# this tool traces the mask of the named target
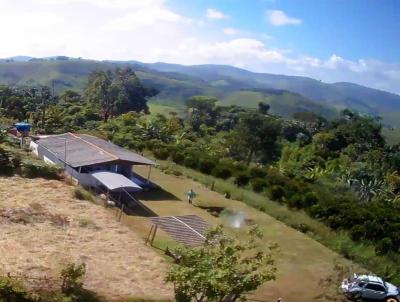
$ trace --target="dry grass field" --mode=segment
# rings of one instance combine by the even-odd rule
[[[72,198],[72,187],[63,182],[39,179],[25,179],[17,177],[0,178],[0,272],[15,275],[26,275],[32,277],[50,277],[57,278],[63,265],[70,262],[86,262],[87,268],[85,287],[110,300],[124,299],[130,297],[136,297],[156,299],[171,299],[173,295],[172,287],[164,283],[164,278],[168,265],[167,261],[153,249],[144,245],[143,240],[130,228],[116,221],[113,211],[107,211],[102,206]]]

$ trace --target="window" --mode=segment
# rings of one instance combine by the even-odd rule
[[[366,283],[364,282],[359,282],[358,285],[360,287],[364,287]]]
[[[367,284],[366,289],[369,289],[375,291],[384,292],[386,291],[384,287],[380,285],[376,284]]]

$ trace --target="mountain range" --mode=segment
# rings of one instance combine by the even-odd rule
[[[172,105],[181,105],[184,100],[194,95],[208,95],[217,97],[222,105],[238,105],[248,107],[255,107],[262,101],[271,104],[271,112],[284,116],[289,116],[298,111],[312,111],[329,118],[335,117],[340,109],[348,108],[370,114],[381,116],[385,124],[400,128],[400,95],[395,94],[347,82],[333,83],[326,83],[307,77],[280,75],[265,73],[257,73],[230,66],[220,65],[203,65],[187,66],[175,64],[159,63],[144,63],[136,61],[100,61],[70,58],[63,56],[57,56],[46,58],[34,58],[22,56],[0,59],[0,84],[19,85],[53,85],[58,93],[67,89],[82,90],[86,84],[88,75],[94,70],[103,69],[113,69],[119,66],[131,66],[145,85],[157,88],[160,92],[152,101]]]

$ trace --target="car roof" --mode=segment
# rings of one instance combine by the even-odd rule
[[[384,283],[383,279],[377,276],[369,275],[354,275],[354,279],[361,281],[375,283],[382,285],[384,285]]]

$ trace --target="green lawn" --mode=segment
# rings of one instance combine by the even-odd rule
[[[222,106],[226,106],[235,105],[248,108],[257,108],[258,104],[258,103],[266,101],[265,97],[260,92],[248,91],[238,91],[240,92],[235,92],[231,94],[219,102],[218,105]]]
[[[265,284],[251,297],[264,301],[273,301],[282,296],[286,301],[307,302],[312,301],[320,292],[319,281],[331,274],[335,260],[351,265],[346,260],[308,236],[288,226],[273,216],[278,216],[282,219],[290,219],[299,223],[309,223],[317,230],[328,233],[332,232],[321,223],[314,221],[301,212],[294,212],[265,198],[241,189],[234,190],[227,182],[216,180],[214,191],[209,189],[211,181],[215,180],[197,172],[179,167],[184,175],[180,176],[165,173],[158,169],[153,170],[151,180],[161,186],[163,190],[142,195],[140,199],[158,215],[164,216],[194,214],[201,217],[213,225],[223,224],[229,232],[236,235],[240,238],[245,236],[247,227],[233,228],[229,216],[215,217],[203,208],[213,207],[222,208],[231,213],[240,213],[245,217],[248,224],[257,224],[265,236],[264,244],[275,242],[280,246],[280,251],[276,258],[279,272],[277,281]],[[141,233],[144,240],[151,228],[146,218],[129,216],[122,219],[127,223],[131,224],[132,228]],[[155,242],[156,247],[161,249],[177,245],[168,236],[159,230]],[[194,202],[194,206],[187,204],[184,193],[192,187],[198,195]],[[232,192],[232,199],[227,199],[217,191],[223,191],[228,189]],[[134,170],[145,176],[148,171],[146,167],[138,167]],[[261,205],[265,211],[256,210]],[[332,284],[334,288],[338,284]]]
[[[399,144],[400,142],[400,128],[383,128],[383,133],[385,137],[388,144],[392,145]]]
[[[161,114],[166,116],[167,117],[172,115],[170,114],[173,114],[182,115],[183,107],[181,106],[164,105],[159,103],[151,102],[148,103],[148,104],[151,115]]]

